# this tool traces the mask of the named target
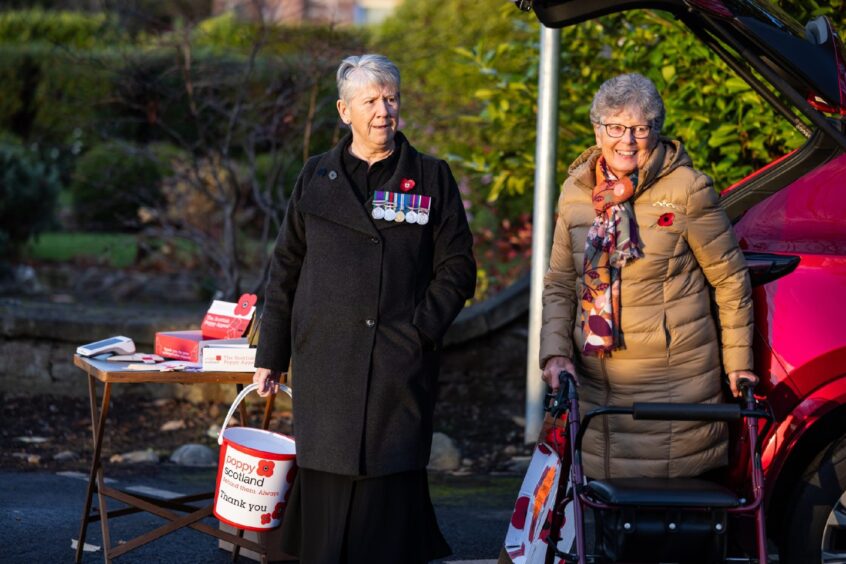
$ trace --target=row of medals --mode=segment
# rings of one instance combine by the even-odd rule
[[[412,210],[405,212],[401,210],[397,211],[392,207],[385,208],[381,207],[374,207],[372,211],[372,217],[377,220],[395,221],[399,223],[404,222],[412,224],[427,225],[429,218],[429,214],[422,211],[416,212]]]

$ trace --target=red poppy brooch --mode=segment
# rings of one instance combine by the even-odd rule
[[[407,192],[411,190],[415,187],[416,184],[414,180],[410,179],[402,179],[400,186],[400,187],[403,192]]]
[[[244,316],[249,315],[252,309],[256,304],[257,300],[257,296],[254,294],[243,294],[239,299],[234,309],[234,314],[237,315]]]
[[[663,213],[659,218],[657,224],[662,227],[667,227],[673,225],[674,219],[674,213]]]

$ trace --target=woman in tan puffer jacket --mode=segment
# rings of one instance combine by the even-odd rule
[[[559,371],[566,369],[578,376],[582,414],[601,404],[630,405],[634,402],[689,402],[716,403],[722,401],[721,374],[727,373],[732,394],[738,396],[738,379],[758,380],[751,371],[753,318],[749,275],[726,215],[720,206],[710,178],[695,169],[680,142],[659,137],[665,114],[663,103],[653,83],[641,75],[627,74],[606,81],[595,96],[591,110],[597,144],[583,153],[570,167],[562,189],[549,268],[544,287],[540,361],[544,380],[556,389]],[[727,434],[723,423],[659,421],[634,421],[627,416],[601,417],[587,432],[583,445],[585,472],[590,478],[695,476],[727,464]]]

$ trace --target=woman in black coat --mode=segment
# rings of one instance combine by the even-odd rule
[[[291,367],[295,378],[293,398],[299,472],[283,523],[283,548],[306,562],[424,562],[450,553],[439,530],[430,501],[425,468],[430,454],[433,411],[437,393],[439,343],[448,327],[474,291],[476,267],[472,252],[472,238],[455,181],[446,162],[418,153],[397,130],[400,102],[400,78],[398,68],[384,56],[365,55],[345,58],[338,70],[338,112],[352,132],[330,151],[309,159],[299,177],[276,243],[266,295],[254,378],[264,395],[277,392],[279,377]]]

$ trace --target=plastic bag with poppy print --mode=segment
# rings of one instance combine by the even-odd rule
[[[505,538],[504,551],[514,564],[545,564],[549,546],[546,540],[552,527],[555,504],[559,494],[559,484],[564,485],[561,480],[567,481],[570,470],[570,453],[565,433],[566,421],[566,416],[551,425],[547,421],[536,446],[519,492]],[[557,549],[569,553],[575,537],[571,503],[564,508],[564,518],[560,525]]]

